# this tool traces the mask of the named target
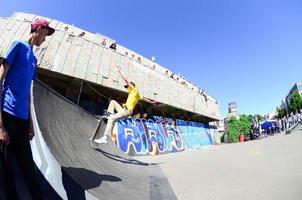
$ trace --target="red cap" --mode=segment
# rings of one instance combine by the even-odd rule
[[[43,27],[48,28],[49,31],[47,35],[48,36],[52,35],[55,31],[56,30],[51,27],[49,27],[49,22],[45,21],[47,20],[42,19],[38,19],[34,21],[31,25],[32,30],[36,30],[39,27]]]

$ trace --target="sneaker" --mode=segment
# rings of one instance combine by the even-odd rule
[[[102,143],[104,143],[104,144],[108,142],[107,137],[108,136],[104,136],[98,139],[96,139],[93,141],[99,144]]]

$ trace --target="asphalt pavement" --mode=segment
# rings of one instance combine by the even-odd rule
[[[176,153],[161,155],[154,157],[140,157],[139,159],[144,162],[152,162],[161,163],[160,166],[167,178],[178,199],[185,200],[253,200],[302,200],[302,131],[301,126],[296,128],[289,134],[282,133],[277,135],[243,143],[227,144],[216,146],[210,146],[205,148],[192,150]]]

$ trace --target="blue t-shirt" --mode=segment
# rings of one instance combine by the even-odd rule
[[[6,54],[6,58],[10,66],[4,81],[3,84],[2,100],[1,102],[3,111],[23,119],[29,119],[29,99],[31,84],[32,80],[35,79],[36,73],[36,66],[37,60],[33,52],[33,48],[28,42],[24,41],[15,41],[10,48]]]

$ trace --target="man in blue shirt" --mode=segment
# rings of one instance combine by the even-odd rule
[[[32,81],[35,77],[37,60],[33,52],[33,46],[40,46],[45,40],[46,36],[50,36],[54,33],[54,29],[50,27],[48,22],[43,19],[38,19],[31,24],[31,31],[29,41],[15,41],[8,51],[0,67],[0,83],[3,85],[0,88],[1,99],[0,132],[0,157],[2,166],[4,183],[5,187],[3,190],[7,199],[23,199],[18,197],[14,178],[12,163],[13,157],[15,157],[26,182],[29,191],[33,200],[44,199],[36,178],[35,167],[29,142],[34,136],[32,122],[30,112],[30,102],[31,104],[30,92]]]

